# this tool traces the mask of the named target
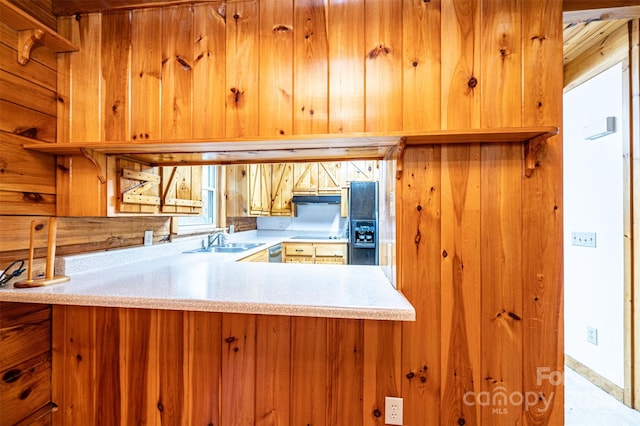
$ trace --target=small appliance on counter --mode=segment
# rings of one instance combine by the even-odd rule
[[[350,239],[349,244],[349,264],[360,265],[378,265],[378,182],[358,182],[354,181],[350,183],[349,200]]]

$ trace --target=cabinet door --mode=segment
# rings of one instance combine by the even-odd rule
[[[181,166],[177,167],[162,167],[162,213],[173,213],[183,215],[192,214],[196,215],[202,213],[202,166]]]
[[[315,244],[315,256],[314,263],[321,264],[347,264],[347,245],[343,243],[328,243],[330,244],[321,243],[319,244]]]
[[[267,164],[251,164],[249,167],[249,180],[250,184],[249,189],[249,214],[253,216],[262,216],[269,215],[270,209],[271,177],[271,167]]]
[[[293,174],[294,178],[293,191],[294,194],[318,194],[318,163],[294,163],[293,168]]]
[[[154,167],[138,162],[131,161],[123,159],[116,159],[114,167],[116,175],[115,179],[117,183],[115,196],[116,202],[116,209],[114,213],[140,213],[149,215],[158,214],[160,210],[161,201],[160,192],[161,175],[158,167]]]
[[[346,165],[347,169],[346,174],[346,179],[348,182],[353,181],[379,181],[379,165],[377,160],[361,160],[359,161],[349,161]]]
[[[248,217],[249,195],[248,196],[249,183],[248,165],[233,165],[231,166],[225,166],[226,191],[225,195],[226,201],[226,217]]]
[[[268,262],[268,251],[269,250],[265,249],[246,257],[239,260],[241,262]]]
[[[291,200],[293,193],[293,164],[288,163],[271,164],[271,192],[270,197],[271,201],[270,208],[270,214],[273,216],[292,216],[292,205]]]
[[[342,186],[346,184],[346,182],[343,176],[342,162],[322,162],[318,164],[318,193],[323,194],[339,194]]]

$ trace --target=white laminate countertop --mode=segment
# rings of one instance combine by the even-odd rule
[[[280,235],[254,234],[249,238],[240,236],[237,240],[264,242],[262,246],[240,253],[205,253],[183,254],[184,249],[198,247],[199,241],[165,244],[66,257],[56,263],[71,279],[66,283],[30,289],[0,288],[0,301],[73,305],[201,311],[340,318],[415,321],[415,310],[403,295],[392,286],[379,266],[235,262],[240,259],[282,241],[294,241]]]

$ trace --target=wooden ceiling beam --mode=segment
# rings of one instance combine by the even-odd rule
[[[563,14],[563,23],[567,24],[596,21],[619,19],[629,20],[637,18],[640,18],[640,6],[637,1],[613,1],[608,2],[596,1],[582,1],[564,0],[565,8]],[[593,7],[589,9],[566,9],[567,3],[584,3],[589,4],[593,3],[592,6],[601,5],[604,7]],[[616,6],[617,3],[632,3],[623,5]]]

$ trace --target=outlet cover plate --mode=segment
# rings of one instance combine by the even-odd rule
[[[385,424],[390,425],[403,425],[403,399],[398,397],[385,397]]]

